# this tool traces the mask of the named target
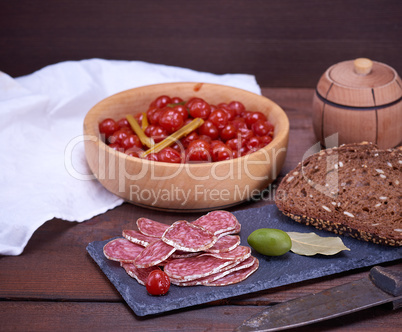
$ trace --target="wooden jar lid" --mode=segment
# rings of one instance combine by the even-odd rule
[[[385,64],[364,58],[341,62],[332,66],[323,74],[318,83],[317,88],[318,95],[326,101],[343,106],[350,107],[373,107],[384,106],[399,101],[402,97],[402,83],[401,79],[393,68]]]

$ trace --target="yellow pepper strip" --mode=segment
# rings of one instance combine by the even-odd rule
[[[173,144],[183,137],[185,137],[186,136],[199,127],[204,123],[204,120],[200,118],[195,118],[195,119],[172,134],[164,139],[164,140],[158,143],[151,148],[146,151],[142,153],[141,157],[144,157],[151,153],[157,153],[164,149],[165,148]]]
[[[127,115],[126,118],[128,121],[131,127],[137,135],[142,143],[144,145],[150,148],[150,147],[155,145],[155,143],[152,138],[150,138],[147,136],[146,136],[144,132],[139,125],[135,118],[131,115]]]
[[[145,130],[148,126],[148,121],[146,112],[143,112],[142,115],[142,122],[141,127],[144,132]]]

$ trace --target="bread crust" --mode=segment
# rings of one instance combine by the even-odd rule
[[[368,143],[342,145],[335,148],[323,150],[308,157],[293,170],[286,175],[278,187],[275,197],[275,203],[283,213],[297,222],[308,225],[337,234],[344,234],[360,240],[388,246],[402,246],[402,211],[401,207],[402,197],[402,149],[379,150],[374,144]]]

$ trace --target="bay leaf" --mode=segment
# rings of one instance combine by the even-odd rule
[[[318,254],[327,255],[333,255],[338,253],[344,250],[351,250],[345,246],[342,241],[340,237],[321,237],[314,233],[287,232],[292,241],[292,246],[290,250],[295,253],[300,255],[311,256]]]

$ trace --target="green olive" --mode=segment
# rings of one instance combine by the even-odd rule
[[[251,247],[261,254],[269,256],[278,256],[282,255],[286,253],[291,249],[292,243],[289,235],[285,232],[278,229],[262,228],[254,231],[248,236],[247,241]]]

